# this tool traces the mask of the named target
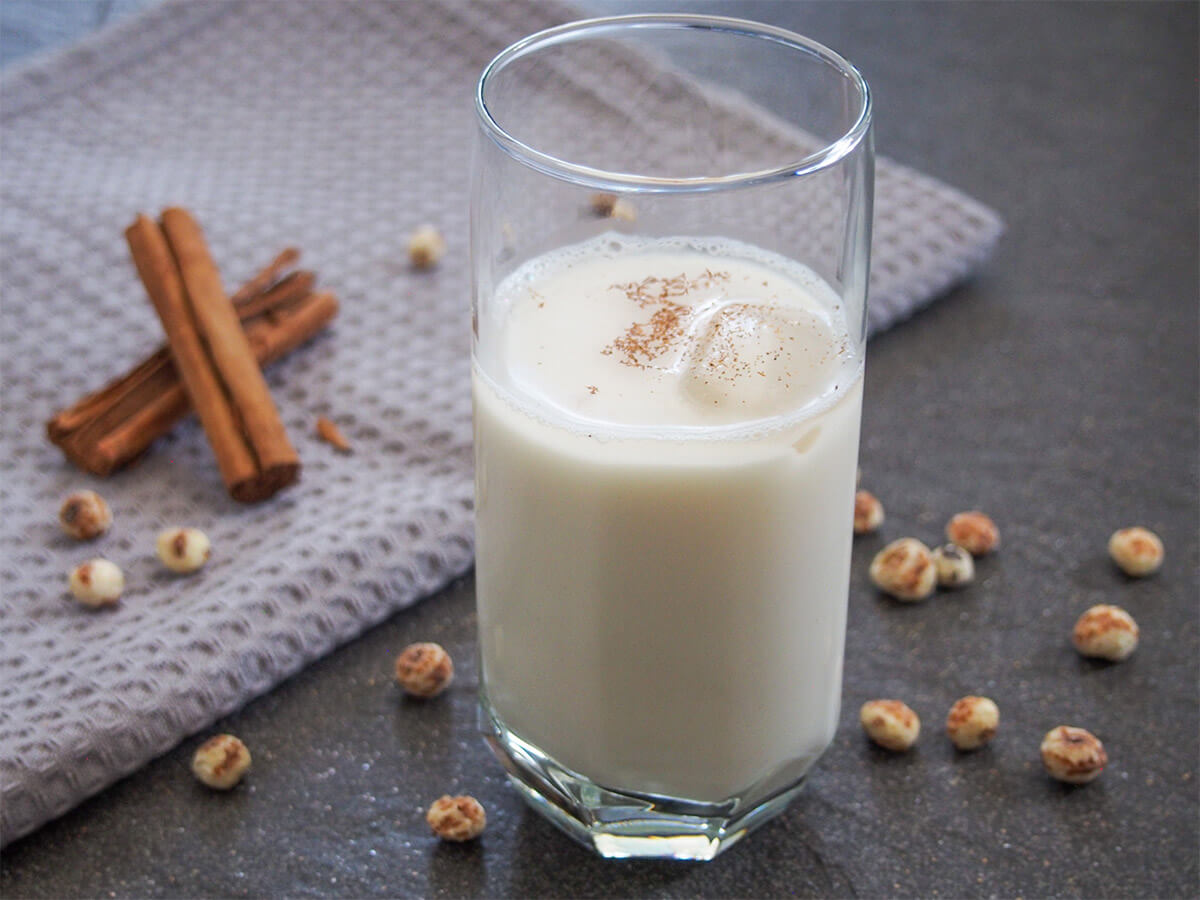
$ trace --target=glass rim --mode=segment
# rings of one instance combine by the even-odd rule
[[[819,42],[783,28],[739,18],[696,14],[656,14],[652,13],[599,17],[573,21],[533,33],[508,46],[493,58],[482,71],[475,88],[475,113],[483,132],[513,159],[548,175],[606,190],[636,190],[644,192],[699,192],[744,187],[820,172],[837,164],[862,144],[872,124],[872,100],[868,83],[856,67],[839,54]],[[722,175],[679,177],[654,176],[605,170],[564,160],[539,150],[509,133],[493,116],[484,97],[489,79],[514,61],[534,51],[565,42],[587,31],[603,32],[625,27],[697,29],[729,33],[764,39],[813,55],[849,79],[860,97],[860,107],[854,122],[841,136],[813,152],[779,166]]]

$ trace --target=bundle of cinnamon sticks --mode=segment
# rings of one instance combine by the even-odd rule
[[[337,315],[338,303],[333,294],[313,291],[314,273],[292,269],[300,255],[293,247],[284,251],[230,297],[226,295],[198,222],[184,209],[165,209],[158,223],[142,214],[125,232],[136,266],[167,336],[167,343],[124,375],[54,416],[47,425],[48,437],[81,469],[106,477],[134,460],[192,409],[199,414],[230,496],[247,503],[265,499],[298,479],[300,465],[259,368],[288,353],[320,332]]]

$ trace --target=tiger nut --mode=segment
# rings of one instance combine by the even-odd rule
[[[443,795],[430,806],[426,815],[426,820],[435,834],[443,840],[459,842],[470,840],[481,834],[486,826],[486,813],[481,804],[474,798],[468,795],[455,796]]]
[[[66,534],[78,540],[92,540],[107,531],[112,522],[112,514],[110,508],[100,495],[90,489],[73,493],[65,499],[59,510],[59,522],[62,529]]]
[[[875,532],[884,521],[885,515],[883,505],[873,494],[864,490],[858,490],[855,495],[854,502],[854,523],[853,528],[855,534],[865,534]]]
[[[103,558],[96,558],[78,565],[70,572],[68,582],[71,593],[84,605],[95,608],[115,604],[119,599],[124,589],[125,583],[123,572],[117,565]]]
[[[245,744],[238,738],[229,734],[219,734],[208,740],[197,749],[192,761],[192,771],[196,778],[209,787],[219,790],[230,790],[240,781],[251,765],[251,755]]]
[[[446,650],[437,643],[429,642],[419,642],[411,644],[405,648],[395,661],[395,673],[397,679],[407,693],[420,698],[430,698],[442,692],[452,681],[454,672],[452,660]]]
[[[618,199],[612,208],[609,217],[618,221],[632,223],[637,220],[637,211],[635,206],[629,201],[625,199]]]
[[[1116,661],[1124,660],[1134,652],[1139,642],[1139,629],[1134,619],[1123,609],[1115,605],[1100,604],[1092,607],[1082,614],[1075,624],[1072,636],[1073,645],[1082,655]]]
[[[860,710],[860,722],[867,735],[873,742],[886,749],[899,752],[908,750],[918,739],[920,731],[920,720],[916,713],[902,701],[891,699],[878,699],[865,702]]]
[[[928,548],[916,538],[902,538],[889,544],[876,554],[870,566],[869,574],[872,582],[881,590],[899,600],[912,602],[927,599],[932,593],[937,583],[937,571]]]
[[[937,573],[938,586],[949,588],[961,587],[971,583],[974,579],[974,565],[972,555],[956,543],[948,543],[934,549],[931,554]]]
[[[446,247],[445,241],[440,232],[434,226],[426,224],[419,227],[411,235],[408,242],[408,253],[411,264],[416,268],[421,269],[431,268],[437,264],[445,253]]]
[[[1162,541],[1154,532],[1139,526],[1119,529],[1110,537],[1108,548],[1110,555],[1116,564],[1128,575],[1135,577],[1143,577],[1154,573],[1161,567],[1164,557],[1164,549]]]
[[[606,218],[612,215],[613,210],[618,200],[617,195],[611,193],[599,192],[592,194],[589,198],[589,207],[593,215],[600,218]]]
[[[958,513],[950,519],[946,527],[946,536],[948,540],[962,547],[976,557],[988,554],[999,547],[1000,539],[999,531],[993,520],[985,514],[977,510]]]
[[[203,532],[194,528],[169,528],[160,532],[156,540],[156,551],[159,558],[166,567],[177,573],[188,573],[198,570],[211,556],[211,542]]]
[[[1053,729],[1046,734],[1040,748],[1042,760],[1046,771],[1057,780],[1073,784],[1086,784],[1100,775],[1108,761],[1106,752],[1101,742],[1094,735],[1082,728],[1062,725]]]
[[[999,721],[999,711],[995,702],[986,697],[969,695],[959,699],[950,709],[946,722],[946,731],[950,739],[959,750],[968,751],[981,747],[992,739],[997,732]]]
[[[630,201],[611,193],[594,193],[589,199],[589,204],[592,214],[599,218],[611,218],[619,221],[632,222],[636,220],[636,209]]]

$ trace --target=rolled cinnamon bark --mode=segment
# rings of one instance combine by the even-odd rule
[[[190,412],[192,407],[167,349],[163,348],[125,375],[55,416],[47,425],[49,437],[77,467],[105,478],[132,462]],[[309,294],[299,297],[286,297],[287,302],[277,303],[243,326],[260,366],[270,364],[319,334],[338,313],[338,302],[331,293]]]
[[[238,501],[257,503],[298,479],[300,462],[288,438],[234,306],[222,288],[219,275],[198,224],[186,210],[171,207],[162,213],[161,225],[141,214],[125,233],[139,273],[166,332],[170,352],[187,395],[200,418],[228,491]]]
[[[164,344],[128,372],[55,414],[47,423],[47,432],[51,441],[59,446],[85,429],[100,428],[104,434],[116,423],[128,419],[130,412],[119,407],[128,400],[132,402],[132,410],[140,410],[152,395],[148,384],[161,377],[160,370],[171,369],[166,381],[177,386],[178,380],[168,348]],[[277,316],[309,296],[315,281],[314,273],[302,270],[282,275],[282,266],[294,262],[299,252],[290,247],[242,286],[231,298],[243,324],[272,312]],[[110,474],[89,465],[82,465],[85,469],[100,475]],[[147,440],[147,444],[161,434],[155,434]],[[307,334],[300,342],[312,336]]]

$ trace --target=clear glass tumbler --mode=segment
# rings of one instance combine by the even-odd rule
[[[477,89],[478,143],[473,174],[473,388],[476,455],[476,568],[481,677],[481,725],[514,784],[537,809],[602,855],[708,859],[784,808],[834,736],[839,711],[860,417],[873,176],[870,98],[863,77],[839,55],[807,38],[773,27],[728,18],[653,14],[579,21],[533,35],[504,50],[484,70]]]

